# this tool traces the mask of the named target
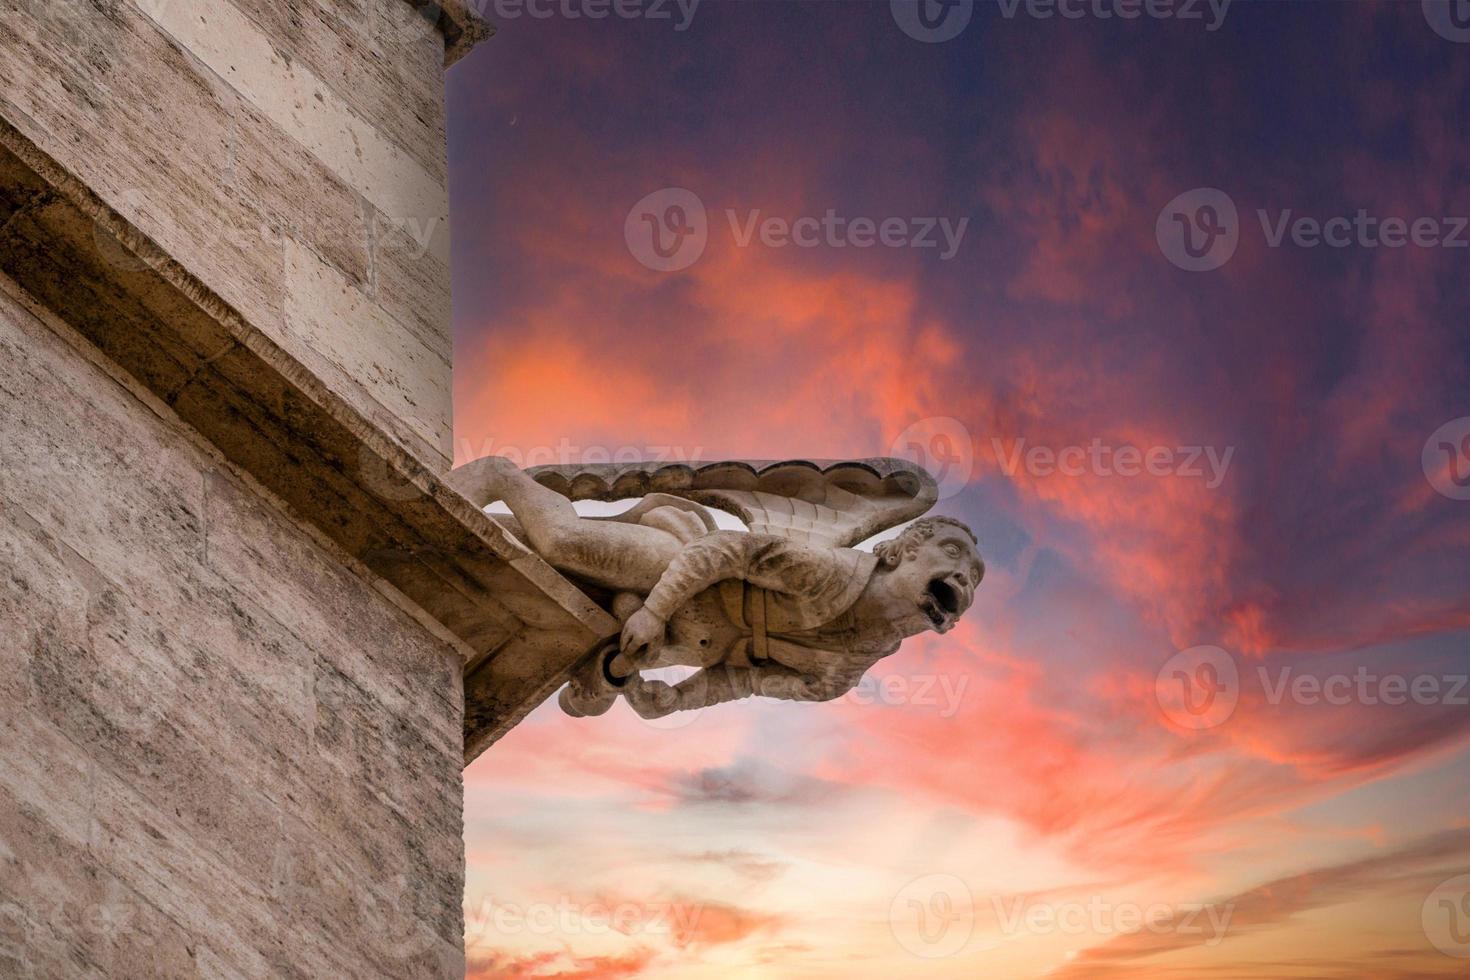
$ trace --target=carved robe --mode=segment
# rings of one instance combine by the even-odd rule
[[[645,606],[670,624],[670,641],[652,666],[676,664],[728,667],[737,684],[742,680],[760,681],[760,677],[742,678],[738,672],[748,669],[794,682],[781,696],[821,701],[849,691],[873,662],[897,650],[901,638],[859,631],[850,611],[878,566],[875,555],[848,548],[814,547],[774,535],[716,530],[688,537],[684,548],[646,599]]]

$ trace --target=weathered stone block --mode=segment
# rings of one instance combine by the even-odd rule
[[[446,174],[443,45],[430,18],[403,5],[314,0],[285,4],[264,0],[236,0],[235,5],[252,19],[278,48],[297,60],[362,117],[417,160],[432,175],[443,181]]]
[[[422,219],[447,214],[447,189],[442,173],[436,176],[355,111],[304,64],[281,56],[274,41],[231,3],[220,0],[207,4],[157,3],[143,7],[168,35],[261,111],[283,135],[297,142],[382,211],[395,218],[414,217]],[[403,4],[374,3],[372,9],[390,19],[407,38],[432,36]]]
[[[353,283],[366,287],[370,276],[370,233],[361,196],[308,151],[273,128],[269,121],[243,97],[232,97],[235,122],[229,183],[246,200],[256,203],[265,215],[262,246],[275,253],[287,240],[314,251]]]
[[[285,253],[286,285],[287,349],[340,390],[355,392],[348,398],[371,419],[386,427],[403,424],[447,467],[452,455],[452,394],[449,362],[360,292],[340,272],[308,250],[288,240]]]
[[[426,224],[395,221],[379,212],[373,211],[372,299],[402,324],[407,325],[428,348],[451,362],[453,357],[449,266],[438,252],[450,239],[449,221],[432,220]]]
[[[23,930],[0,946],[0,962],[35,976],[452,976],[462,926],[461,713],[458,654],[208,452],[159,402],[145,400],[76,347],[77,338],[19,304],[7,282],[0,292],[0,436],[13,455],[0,483],[0,554],[9,564],[0,592],[0,625],[7,637],[0,716],[6,744],[27,747],[0,760],[1,811],[0,837],[22,882],[48,874],[40,856],[78,852],[79,877],[53,883],[77,910],[49,911],[22,886],[6,890]],[[333,890],[293,887],[282,869],[310,842],[334,841]],[[130,925],[111,934],[58,929],[57,923],[110,914],[125,895]],[[359,913],[368,895],[379,918],[416,942],[382,936]],[[283,833],[288,813],[302,831],[292,843]],[[407,897],[383,889],[402,878]]]
[[[219,80],[197,69],[196,64],[129,0],[116,0],[103,6],[47,0],[3,0],[0,4],[0,61],[8,81],[0,103],[3,115],[82,178],[102,198],[219,290],[221,296],[262,327],[280,323],[280,258],[261,230],[269,218],[227,187],[236,122],[231,118],[232,98]],[[55,30],[62,11],[72,31]],[[68,41],[73,37],[86,37],[85,47]]]
[[[51,0],[2,0],[0,12],[0,65],[14,66],[0,112],[247,318],[308,363],[360,409],[395,421],[384,428],[438,472],[450,461],[447,181],[442,132],[442,41],[429,18],[403,2],[319,2],[299,12],[287,5],[173,2],[56,3]],[[283,312],[319,310],[321,274],[303,272],[302,253],[316,257],[330,280],[357,288],[346,304],[354,319],[314,319],[288,330]],[[276,33],[295,24],[311,27],[299,37]],[[324,70],[335,49],[345,52],[334,71]],[[132,261],[124,249],[110,249],[119,265]]]

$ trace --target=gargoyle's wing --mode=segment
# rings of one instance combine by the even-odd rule
[[[937,485],[927,470],[896,458],[872,458],[858,461],[729,461],[691,464],[647,462],[619,464],[563,464],[534,467],[527,471],[535,480],[571,499],[613,501],[662,493],[727,511],[742,519],[752,532],[774,534],[813,544],[850,548],[873,535],[924,514],[937,500]]]

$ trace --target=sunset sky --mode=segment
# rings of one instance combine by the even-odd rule
[[[516,4],[486,10],[501,30],[449,73],[458,460],[500,452],[531,464],[628,453],[689,459],[920,456],[942,477],[942,511],[972,524],[990,568],[975,605],[955,632],[911,640],[854,693],[827,705],[747,701],[645,723],[620,703],[604,718],[572,720],[547,703],[466,771],[467,941],[474,980],[545,977],[1427,978],[1470,972],[1470,809],[1470,365],[1470,228],[1470,107],[1470,20],[1414,2],[1198,4],[1199,19],[1110,16],[1112,0],[1043,19],[1046,8],[979,3],[949,41],[919,40],[925,22],[884,2],[713,2],[667,6],[669,19],[582,16],[584,0],[542,0],[540,19]],[[1393,247],[1390,217],[1421,233]],[[799,242],[766,219],[802,224]]]

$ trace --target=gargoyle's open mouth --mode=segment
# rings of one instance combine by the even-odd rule
[[[948,618],[958,615],[960,608],[960,596],[956,589],[943,579],[935,579],[930,581],[919,601],[920,608],[937,628],[943,626]]]

